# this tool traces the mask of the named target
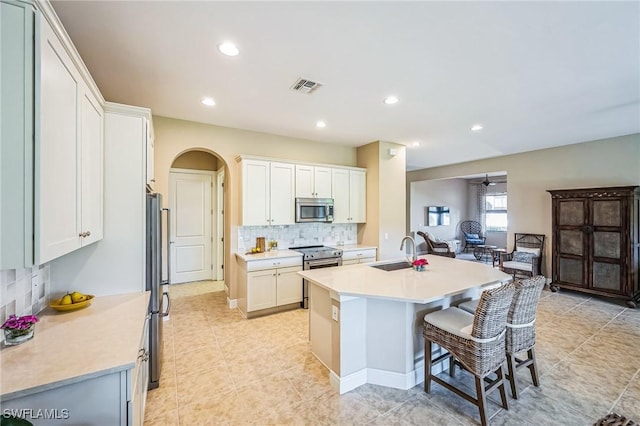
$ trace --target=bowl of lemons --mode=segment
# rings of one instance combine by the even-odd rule
[[[94,297],[94,295],[88,295],[81,293],[77,291],[72,291],[74,292],[69,292],[61,298],[53,300],[50,302],[49,306],[58,311],[63,312],[72,311],[84,308],[90,305],[91,301]]]

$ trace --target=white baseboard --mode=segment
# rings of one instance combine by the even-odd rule
[[[330,378],[329,376],[330,383],[333,389],[337,391],[339,394],[343,394],[352,390],[358,387],[367,383],[367,368],[359,371],[342,378],[338,376],[332,371],[330,369]]]
[[[229,299],[227,296],[227,301],[228,307],[229,309],[233,309],[237,308],[237,299]]]
[[[404,390],[408,390],[419,384],[424,382],[424,363],[415,364],[415,369],[406,373],[400,373],[383,370],[373,369],[363,369],[357,372],[341,378],[331,370],[329,379],[332,388],[341,394],[348,392],[358,387],[367,383]],[[432,367],[433,374],[438,374],[448,367],[448,362],[445,361]]]

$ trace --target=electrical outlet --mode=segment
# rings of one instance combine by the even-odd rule
[[[332,305],[332,319],[337,322],[339,321],[339,311],[338,307],[334,305],[333,307]]]

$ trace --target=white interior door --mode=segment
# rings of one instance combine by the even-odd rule
[[[170,219],[170,237],[171,265],[170,280],[171,284],[212,279],[212,257],[211,253],[212,237],[212,210],[211,206],[212,172],[184,170],[176,171],[172,170],[169,175]]]

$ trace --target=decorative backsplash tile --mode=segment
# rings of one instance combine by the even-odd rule
[[[43,310],[48,304],[50,295],[50,270],[49,265],[44,265],[31,268],[11,270],[4,270],[0,271],[0,324],[4,322],[8,316],[14,314],[19,316],[31,314],[36,314]]]
[[[357,243],[357,224],[305,223],[300,224],[275,226],[247,226],[238,228],[238,251],[243,252],[249,250],[256,245],[256,237],[265,237],[268,246],[269,241],[274,240],[278,242],[278,249],[285,249],[292,247],[310,245],[327,245],[350,244]]]

